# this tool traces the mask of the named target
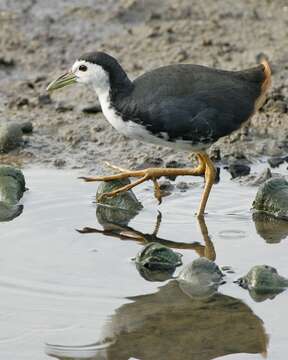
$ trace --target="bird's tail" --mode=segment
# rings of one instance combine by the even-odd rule
[[[264,81],[262,82],[260,95],[257,100],[255,106],[256,110],[260,109],[264,103],[266,99],[267,93],[271,85],[272,79],[271,81],[272,70],[271,72],[271,67],[267,58],[264,54],[262,54],[257,58],[258,62],[262,65],[264,76]]]

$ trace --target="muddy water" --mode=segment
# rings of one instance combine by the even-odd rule
[[[97,233],[81,234],[75,230],[87,226],[99,230],[103,229],[103,214],[97,212],[101,225],[96,217],[96,207],[93,203],[96,184],[85,184],[77,180],[78,172],[30,169],[25,171],[29,191],[23,197],[24,209],[22,215],[8,223],[1,223],[0,266],[0,358],[17,360],[52,359],[51,355],[60,359],[110,359],[114,360],[139,359],[192,359],[196,360],[221,359],[262,359],[266,352],[268,359],[278,360],[286,358],[288,321],[287,308],[288,292],[284,292],[271,299],[253,299],[246,290],[240,288],[232,282],[257,264],[268,264],[276,267],[281,275],[288,276],[287,254],[288,250],[288,226],[263,231],[263,223],[254,223],[249,209],[256,191],[254,187],[242,186],[232,181],[226,172],[222,170],[220,183],[213,189],[205,222],[199,224],[193,214],[199,201],[200,183],[186,193],[177,192],[166,198],[158,209],[162,215],[161,220],[149,184],[137,189],[136,194],[143,203],[145,209],[127,224],[122,224],[122,238]],[[233,267],[234,273],[226,273],[226,283],[219,288],[219,293],[208,299],[193,299],[182,291],[175,280],[161,282],[149,282],[140,276],[131,260],[142,247],[141,241],[149,241],[157,239],[174,247],[181,247],[184,265],[200,255],[215,256],[217,264]],[[138,241],[126,239],[132,234],[137,235]],[[158,217],[159,230],[153,234]]]

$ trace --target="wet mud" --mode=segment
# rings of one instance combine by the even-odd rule
[[[95,94],[84,87],[78,86],[53,94],[52,98],[44,91],[49,82],[68,68],[81,53],[94,50],[103,50],[117,57],[132,79],[150,69],[167,64],[182,62],[202,64],[230,70],[243,69],[255,65],[257,55],[264,52],[273,66],[273,87],[262,110],[252,118],[251,124],[213,146],[210,153],[224,163],[236,160],[250,160],[259,155],[280,156],[287,152],[287,128],[288,70],[287,1],[281,0],[276,2],[255,0],[247,2],[183,0],[154,2],[149,0],[65,1],[24,0],[20,2],[1,0],[0,29],[1,46],[0,69],[0,113],[1,123],[9,123],[31,121],[34,128],[34,135],[26,135],[21,146],[9,153],[12,162],[17,155],[17,161],[27,165],[38,163],[51,167],[82,168],[86,171],[101,172],[108,171],[102,166],[105,159],[120,165],[133,167],[145,162],[147,158],[163,158],[166,162],[176,160],[189,164],[188,154],[176,153],[169,149],[126,139],[120,135],[107,123],[99,109]],[[87,111],[87,107],[96,106],[96,111]],[[0,155],[0,160],[7,161],[7,155]]]

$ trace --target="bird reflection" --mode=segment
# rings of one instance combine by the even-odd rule
[[[193,289],[175,278],[159,287],[155,293],[126,298],[130,302],[122,305],[108,319],[103,329],[102,335],[98,342],[84,346],[69,346],[47,345],[46,350],[47,354],[62,360],[75,360],[80,358],[88,360],[126,360],[131,358],[145,360],[155,359],[160,360],[209,360],[226,355],[240,353],[259,354],[266,355],[268,339],[264,329],[262,320],[254,314],[250,307],[241,300],[217,292],[218,287],[207,296],[195,296],[195,282],[191,282]],[[177,242],[161,238],[157,235],[160,229],[162,217],[159,212],[152,234],[143,233],[125,224],[122,217],[121,225],[111,218],[103,217],[103,212],[97,208],[97,217],[104,229],[88,228],[81,229],[80,233],[99,233],[121,239],[131,239],[142,243],[157,242],[173,248],[194,250],[202,257],[206,257],[211,260],[215,260],[216,254],[204,220],[199,220],[199,225],[203,238],[204,244]]]
[[[263,326],[262,320],[255,315],[248,305],[236,298],[218,293],[206,299],[194,299],[183,293],[177,281],[173,280],[160,287],[156,293],[127,298],[130,302],[119,307],[108,320],[103,330],[103,337],[101,341],[85,347],[65,347],[54,345],[47,345],[46,352],[50,355],[62,360],[75,360],[81,358],[92,360],[126,360],[132,358],[144,360],[172,360],[177,359],[186,360],[207,360],[226,355],[240,353],[261,354],[265,357],[268,339]]]
[[[214,246],[209,235],[207,227],[204,218],[199,218],[198,223],[203,239],[204,245],[197,242],[188,243],[175,241],[162,238],[158,236],[159,231],[162,219],[162,214],[158,212],[154,229],[151,233],[144,233],[128,226],[128,223],[131,218],[128,221],[129,213],[117,209],[117,213],[112,211],[116,209],[108,208],[99,204],[97,207],[96,214],[98,222],[102,225],[103,229],[87,227],[77,231],[82,234],[93,233],[98,233],[123,240],[134,240],[144,244],[152,242],[156,242],[171,248],[178,249],[187,249],[194,250],[199,256],[207,258],[213,262],[216,258],[216,254]],[[123,220],[126,215],[126,224]],[[134,218],[136,214],[132,214]]]

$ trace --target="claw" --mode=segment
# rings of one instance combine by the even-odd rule
[[[109,197],[113,197],[117,195],[107,192],[102,194],[98,197],[98,200],[99,202],[105,198]]]
[[[98,179],[98,177],[86,177],[82,176],[84,177],[77,177],[80,179],[84,180],[86,182],[100,181],[102,179]]]
[[[116,170],[122,172],[129,172],[129,170],[116,166],[112,164],[107,161],[105,161],[104,164],[108,167],[114,170]]]
[[[100,201],[106,197],[112,197],[116,196],[120,193],[127,191],[148,180],[152,180],[154,184],[154,195],[160,205],[162,203],[162,196],[160,187],[157,181],[161,176],[177,176],[181,175],[200,176],[204,173],[207,180],[198,213],[199,217],[203,216],[205,208],[212,185],[212,181],[215,176],[215,170],[213,164],[209,158],[205,153],[198,153],[197,156],[199,164],[194,168],[150,168],[143,170],[136,170],[132,171],[112,165],[108,162],[104,162],[107,166],[120,172],[115,174],[106,176],[79,177],[87,182],[102,181],[109,181],[131,178],[138,178],[137,180],[118,189],[111,192],[101,194],[97,200]]]

